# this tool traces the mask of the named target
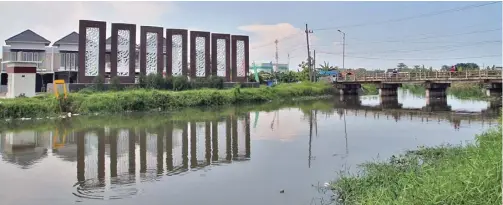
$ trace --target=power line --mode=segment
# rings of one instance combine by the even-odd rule
[[[468,44],[462,45],[448,45],[431,47],[419,49],[415,49],[409,50],[411,49],[401,50],[388,50],[363,52],[357,52],[360,54],[364,54],[377,53],[381,54],[382,53],[405,53],[409,52],[426,51],[432,50],[443,49],[448,48],[446,49],[453,48],[461,48],[466,47],[477,46],[485,44],[494,43],[500,43],[503,41],[499,40],[492,40],[494,41],[489,41],[473,42]]]
[[[480,7],[495,4],[500,2],[498,1],[494,1],[496,2],[490,2],[479,4],[472,5],[456,8],[445,10],[427,13],[409,17],[394,19],[389,20],[380,22],[368,23],[364,23],[334,27],[328,27],[324,28],[312,29],[314,31],[331,30],[344,28],[355,27],[371,25],[383,24],[387,23],[403,21],[413,19],[432,16],[448,13],[453,12],[461,11]],[[276,40],[281,41],[286,40],[302,34],[304,32],[298,32]],[[252,50],[260,48],[269,46],[274,45],[274,41],[270,42],[262,45],[250,48]]]
[[[442,38],[456,36],[466,35],[480,33],[486,33],[496,31],[500,31],[503,29],[501,28],[497,28],[495,29],[491,29],[481,30],[471,31],[469,32],[452,34],[435,36],[430,36],[419,38],[413,38],[401,40],[392,40],[374,41],[362,41],[359,43],[383,43],[396,42],[400,42],[409,43],[404,41],[409,40],[422,40],[429,39]]]
[[[495,4],[500,2],[498,1],[494,1],[496,2],[487,2],[479,4],[470,5],[456,8],[438,11],[426,13],[408,17],[393,19],[388,20],[384,21],[380,21],[371,23],[364,23],[349,25],[333,27],[328,27],[324,28],[312,29],[315,31],[330,30],[334,30],[343,28],[358,27],[372,25],[376,25],[390,23],[404,21],[414,19],[427,17],[439,15],[454,12],[477,8],[485,6]]]
[[[345,57],[360,59],[364,59],[383,60],[391,60],[395,61],[404,60],[402,61],[408,60],[412,60],[429,61],[444,60],[463,59],[470,59],[483,58],[498,57],[502,57],[501,53],[497,55],[491,55],[479,56],[465,57],[445,58],[422,58],[424,59],[418,58],[414,59],[398,58],[393,59],[391,58],[386,58],[372,57],[368,57],[350,56],[345,55],[347,56]],[[323,54],[336,55],[341,55],[328,52],[323,52]]]

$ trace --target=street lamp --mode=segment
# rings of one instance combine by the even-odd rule
[[[346,35],[343,31],[339,30],[337,31],[343,34],[343,60],[342,67],[343,65],[343,70],[345,70],[345,64],[344,66],[345,56],[345,35]]]

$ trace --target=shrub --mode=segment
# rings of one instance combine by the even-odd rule
[[[112,90],[116,91],[121,90],[121,83],[118,76],[113,76],[115,77],[111,78],[110,85],[110,90]]]
[[[298,83],[294,84],[281,84],[273,88],[268,87],[254,88],[241,88],[237,84],[235,88],[228,90],[205,89],[197,90],[189,90],[178,92],[161,90],[143,89],[125,90],[117,92],[86,92],[70,93],[68,97],[65,101],[59,102],[53,97],[39,98],[21,98],[5,100],[0,100],[0,118],[13,118],[43,116],[58,114],[62,111],[82,114],[98,112],[109,112],[113,113],[118,112],[131,111],[170,110],[182,107],[207,106],[241,103],[264,102],[274,100],[305,96],[317,96],[329,94],[331,89],[330,84],[316,83]],[[188,84],[185,77],[173,77],[173,84],[180,89],[186,88]],[[220,81],[215,79],[215,85],[219,85]]]

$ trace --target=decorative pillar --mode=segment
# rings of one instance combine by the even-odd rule
[[[210,32],[196,31],[191,31],[190,34],[190,77],[191,79],[199,77],[206,77],[211,75],[210,64]]]
[[[224,77],[226,82],[231,82],[231,73],[230,66],[231,68],[230,44],[230,34],[223,34],[211,33],[211,54],[212,52],[211,59],[211,75],[213,76]]]
[[[187,55],[188,31],[183,29],[166,29],[166,53],[167,57],[166,68],[166,76],[187,76],[188,72],[187,61],[188,63]]]
[[[79,62],[78,73],[78,83],[92,83],[94,79],[98,76],[105,77],[105,57],[106,29],[106,22],[97,21],[79,20],[79,54],[78,58]]]
[[[156,73],[162,75],[164,65],[163,42],[163,28],[161,27],[141,26],[140,29],[140,74],[143,75],[155,74]]]
[[[232,62],[232,66],[231,70],[232,74],[232,82],[248,82],[249,64],[249,36],[232,35],[231,38]]]
[[[111,51],[110,60],[111,61],[110,78],[117,76],[121,83],[135,83],[136,49],[136,25],[132,24],[124,24],[112,23]]]

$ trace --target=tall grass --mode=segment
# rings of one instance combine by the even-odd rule
[[[318,96],[330,94],[333,90],[330,84],[323,83],[307,83],[282,84],[272,87],[248,88],[242,88],[236,87],[228,90],[206,89],[181,91],[177,92],[171,91],[148,89],[140,89],[120,91],[97,92],[87,93],[71,93],[66,100],[58,101],[53,96],[49,95],[33,98],[21,98],[2,100],[0,102],[0,118],[11,118],[34,117],[53,115],[63,112],[68,112],[84,114],[89,113],[115,113],[129,111],[162,111],[171,110],[183,107],[212,106],[235,104],[265,102],[275,100],[308,96]]]
[[[413,204],[463,204],[484,205],[501,204],[502,200],[501,190],[502,182],[502,143],[501,120],[498,129],[492,129],[476,137],[476,143],[465,146],[442,146],[430,148],[421,148],[415,151],[410,151],[398,157],[392,157],[389,161],[381,162],[372,162],[364,164],[360,167],[362,172],[356,175],[347,173],[343,173],[341,177],[332,184],[333,189],[339,197],[340,204],[371,204],[375,205],[386,204],[402,204],[406,205]]]
[[[485,95],[485,94],[482,87],[478,84],[476,83],[472,83],[454,82],[456,83],[451,83],[451,85],[447,90],[447,94],[452,95],[457,98],[462,99],[480,99],[480,100],[489,98]],[[418,84],[403,84],[401,89],[405,89],[416,95],[425,95],[425,89],[422,85]]]
[[[362,88],[364,96],[365,95],[375,95],[379,94],[378,88],[377,88],[376,84],[362,84]]]
[[[284,108],[298,108],[303,112],[307,113],[311,110],[329,111],[333,110],[333,100],[328,96],[320,101],[320,97],[303,97],[301,101],[297,99],[282,101],[273,101],[269,103],[250,104],[239,106],[218,106],[205,108],[205,107],[186,108],[163,113],[155,112],[131,113],[104,115],[90,115],[78,116],[70,118],[55,118],[51,120],[10,120],[0,124],[0,130],[14,132],[25,130],[33,130],[42,131],[51,130],[55,128],[63,127],[67,129],[77,130],[88,127],[102,126],[115,127],[126,127],[130,128],[139,127],[157,126],[164,125],[172,121],[208,121],[219,120],[229,115],[240,116],[247,114],[254,111],[271,111]]]

